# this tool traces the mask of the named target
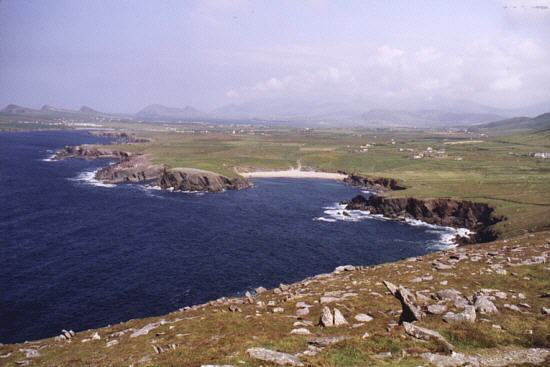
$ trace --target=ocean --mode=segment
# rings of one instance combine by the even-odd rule
[[[453,231],[420,223],[410,224],[373,217],[359,212],[346,217],[338,203],[356,195],[362,191],[333,181],[286,179],[256,179],[250,189],[217,193],[183,193],[163,191],[137,184],[105,185],[93,180],[93,172],[110,162],[106,160],[87,161],[76,159],[53,161],[48,159],[55,150],[67,145],[108,142],[106,138],[94,137],[83,131],[51,131],[47,132],[0,133],[0,342],[8,343],[54,336],[63,329],[84,330],[136,318],[164,314],[185,306],[201,303],[221,297],[239,295],[258,286],[271,287],[331,271],[337,266],[346,264],[361,265],[377,264],[423,254],[449,246]]]

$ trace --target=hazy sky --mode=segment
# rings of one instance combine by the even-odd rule
[[[381,98],[393,100],[441,98],[464,99],[500,107],[516,107],[550,100],[550,0],[365,1],[282,0],[248,1],[160,1],[0,0],[0,104],[14,103],[36,107],[47,104],[76,109],[84,104],[103,111],[132,112],[152,103],[180,106],[190,105],[207,110],[221,105],[267,98],[313,99],[328,102],[352,99],[369,101]]]

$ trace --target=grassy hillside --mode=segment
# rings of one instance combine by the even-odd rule
[[[492,122],[487,124],[477,125],[475,128],[489,131],[493,133],[506,134],[530,131],[536,131],[550,129],[550,113],[546,113],[533,118],[525,117],[520,117]]]
[[[446,312],[461,313],[462,309],[457,302],[438,295],[440,291],[455,290],[463,301],[475,294],[484,294],[492,299],[497,311],[493,313],[478,312],[475,322],[443,322],[443,314],[427,314],[415,325],[439,332],[457,354],[501,362],[495,365],[532,366],[537,356],[539,364],[550,364],[550,351],[530,348],[550,348],[550,322],[542,310],[550,307],[550,300],[547,296],[550,283],[547,264],[537,262],[541,255],[547,256],[550,231],[489,244],[468,246],[393,263],[313,277],[297,283],[247,297],[222,299],[162,316],[130,321],[98,329],[79,332],[68,341],[49,339],[14,345],[0,345],[0,363],[5,366],[31,365],[36,366],[173,366],[193,367],[210,364],[240,366],[275,366],[252,357],[246,350],[259,347],[294,355],[306,366],[326,367],[355,366],[431,366],[425,359],[436,354],[450,359],[448,347],[438,340],[420,340],[407,334],[398,321],[401,311],[400,302],[384,287],[384,281],[402,285],[415,294],[417,305],[424,307],[437,305]],[[339,310],[348,323],[337,327],[323,327],[318,324],[324,306]],[[451,267],[446,270],[437,270],[434,265],[443,262]],[[334,343],[325,346],[317,344],[331,338]],[[309,309],[298,316],[298,309]],[[296,328],[305,335],[296,334]]]

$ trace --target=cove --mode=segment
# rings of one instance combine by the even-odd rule
[[[43,161],[55,150],[67,145],[91,143],[106,143],[106,139],[75,131],[52,131],[48,132],[0,133],[0,342],[11,343],[57,335],[61,329],[83,330],[136,318],[163,314],[185,306],[243,293],[258,286],[272,287],[330,271],[342,264],[365,265],[376,264],[424,254],[441,248],[444,229],[365,217],[349,219],[338,214],[337,203],[352,197],[362,191],[333,181],[298,179],[255,179],[251,189],[207,194],[189,194],[154,190],[141,185],[98,185],[90,180],[91,172],[107,164],[104,160],[89,161],[72,159],[56,162]]]

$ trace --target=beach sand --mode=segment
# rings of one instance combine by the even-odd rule
[[[347,175],[339,173],[322,172],[314,171],[304,171],[300,169],[291,168],[293,169],[278,171],[265,171],[243,172],[236,172],[240,175],[247,178],[300,178],[321,179],[338,180],[342,180],[347,177]]]

